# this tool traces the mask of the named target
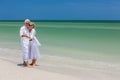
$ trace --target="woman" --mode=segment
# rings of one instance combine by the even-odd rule
[[[30,45],[29,52],[30,50],[29,54],[29,58],[33,60],[32,61],[31,65],[34,67],[36,65],[37,59],[41,58],[40,57],[40,55],[39,48],[40,44],[35,35],[36,35],[35,27],[34,23],[30,22],[29,25],[30,39],[29,43],[30,41]]]

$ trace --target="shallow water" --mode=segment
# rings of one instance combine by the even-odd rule
[[[120,24],[119,22],[105,21],[102,22],[98,21],[99,22],[93,21],[85,21],[87,22],[79,21],[61,22],[43,21],[45,22],[39,21],[34,23],[36,24],[36,26],[37,36],[42,45],[42,47],[40,47],[41,53],[42,54],[55,56],[68,57],[75,59],[82,60],[89,60],[96,61],[107,62],[112,63],[119,64],[120,58]],[[4,48],[8,48],[21,49],[20,43],[19,30],[20,28],[23,24],[24,23],[20,21],[16,22],[17,21],[11,22],[13,21],[6,22],[1,21],[0,24],[0,47]]]

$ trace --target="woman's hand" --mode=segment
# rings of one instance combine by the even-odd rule
[[[31,37],[29,40],[30,41],[32,41]]]

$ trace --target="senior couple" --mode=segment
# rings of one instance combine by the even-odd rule
[[[20,30],[21,43],[22,47],[23,57],[23,63],[25,67],[34,67],[36,65],[37,59],[41,58],[40,57],[40,53],[39,48],[40,44],[35,35],[36,35],[35,26],[35,25],[32,21],[31,23],[29,19],[26,19],[24,22],[24,26],[21,27]],[[29,64],[29,60],[32,60],[31,64],[30,62]]]

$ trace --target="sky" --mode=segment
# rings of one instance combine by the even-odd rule
[[[0,20],[22,20],[28,18],[34,20],[120,20],[120,0],[0,0]]]

